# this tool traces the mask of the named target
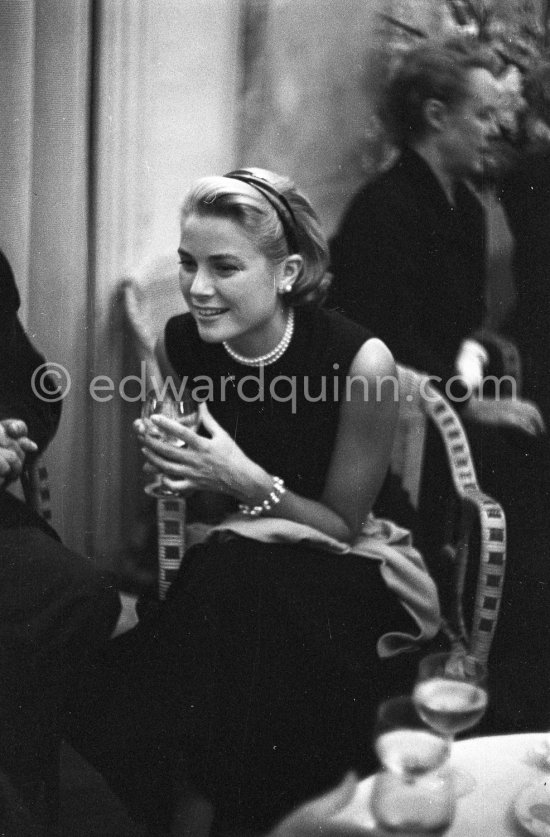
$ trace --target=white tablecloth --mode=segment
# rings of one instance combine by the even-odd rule
[[[546,778],[550,787],[550,764],[547,770],[543,769],[541,759],[533,755],[535,748],[545,740],[544,734],[531,734],[509,735],[467,739],[454,744],[451,759],[452,766],[468,771],[477,781],[476,789],[458,800],[455,820],[448,833],[449,837],[526,837],[526,833],[517,821],[514,811],[514,801],[522,788],[538,779],[543,784]],[[374,826],[369,811],[369,800],[372,777],[361,782],[354,800],[339,816],[362,824],[368,828]]]

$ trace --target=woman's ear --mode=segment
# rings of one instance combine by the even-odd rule
[[[294,254],[287,257],[283,263],[281,277],[282,284],[281,291],[288,293],[294,283],[298,278],[301,272],[303,265],[303,257],[298,254]]]
[[[443,129],[446,115],[447,115],[447,107],[440,99],[430,98],[424,103],[423,110],[425,122],[426,126],[434,130],[439,131]]]

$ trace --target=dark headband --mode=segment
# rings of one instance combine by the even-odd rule
[[[240,169],[225,174],[224,177],[241,181],[250,185],[262,194],[275,211],[281,222],[287,243],[290,254],[299,252],[297,232],[297,222],[293,211],[286,197],[281,193],[267,180],[251,173],[244,169]]]

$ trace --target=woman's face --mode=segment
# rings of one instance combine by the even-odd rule
[[[185,300],[197,324],[200,336],[204,341],[214,343],[229,341],[236,350],[248,355],[259,355],[271,350],[282,337],[286,321],[281,294],[285,281],[285,266],[272,264],[255,246],[239,224],[229,219],[208,216],[190,215],[183,219],[179,251],[180,261],[180,285]]]

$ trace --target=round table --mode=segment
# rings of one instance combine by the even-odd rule
[[[536,753],[536,748],[547,743],[550,751],[550,738],[542,733],[534,733],[472,738],[454,743],[450,765],[469,772],[478,781],[474,791],[458,799],[455,820],[448,832],[448,837],[523,837],[528,833],[521,827],[514,813],[514,802],[522,788],[538,780],[543,786],[546,778],[550,789],[550,760],[545,768],[545,760]],[[374,825],[369,806],[369,800],[373,777],[360,782],[354,799],[337,817],[363,825],[367,833]],[[550,824],[547,831],[550,836]]]

